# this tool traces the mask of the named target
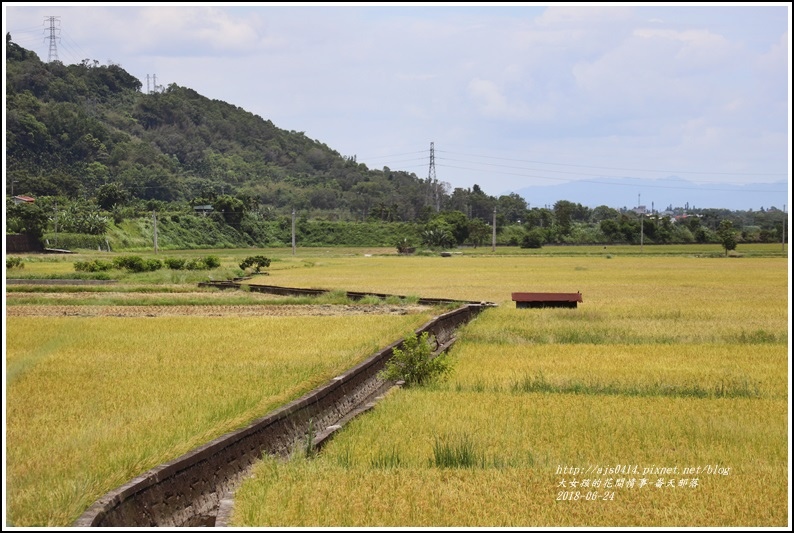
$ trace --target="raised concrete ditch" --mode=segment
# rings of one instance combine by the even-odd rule
[[[263,454],[287,456],[313,435],[313,446],[319,448],[351,418],[373,407],[375,402],[396,383],[382,381],[378,376],[395,349],[402,346],[402,338],[324,385],[240,429],[222,436],[172,461],[156,467],[103,496],[87,509],[72,526],[79,527],[144,527],[223,526],[228,518],[233,492]],[[446,351],[454,342],[456,329],[493,304],[485,302],[469,303],[436,317],[415,331],[418,336],[427,331],[433,340],[436,355]]]
[[[287,296],[319,296],[331,292],[326,289],[298,288],[283,287],[272,285],[250,284],[245,286],[252,292],[259,292]],[[418,298],[417,303],[421,305],[429,305],[462,304],[466,303],[480,305],[494,305],[484,302],[464,301],[442,298]],[[359,300],[369,296],[375,296],[382,299],[393,298],[407,299],[410,298],[406,296],[369,292],[346,291],[345,295],[352,300]],[[209,281],[199,283],[198,287],[212,287],[222,289],[241,289],[244,285],[237,281]]]

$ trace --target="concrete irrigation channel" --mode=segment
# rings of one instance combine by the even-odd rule
[[[226,434],[172,461],[156,467],[103,496],[87,509],[72,526],[79,527],[168,527],[226,526],[231,511],[233,493],[263,454],[287,457],[299,446],[310,444],[317,450],[352,418],[372,408],[385,392],[401,383],[384,382],[379,376],[395,349],[401,347],[405,339],[400,339],[318,388],[240,429]],[[453,345],[457,328],[467,323],[484,309],[495,304],[487,302],[464,302],[442,299],[420,299],[420,303],[431,305],[455,302],[461,305],[455,309],[436,317],[415,331],[418,336],[427,331],[433,343],[435,356],[443,353]],[[328,292],[320,289],[293,289],[282,287],[249,285],[251,290],[289,295]],[[237,282],[216,282],[211,285],[226,288],[241,288]],[[373,293],[347,293],[351,299],[359,299]]]
[[[319,296],[332,292],[326,289],[298,288],[293,288],[270,285],[249,284],[245,286],[252,292],[257,292],[288,296]],[[393,298],[408,299],[408,297],[403,296],[370,292],[364,292],[348,291],[344,294],[351,300],[357,301],[369,296],[374,296],[382,299]],[[221,289],[240,289],[244,286],[239,281],[211,281],[199,283],[199,287],[213,287]],[[419,298],[417,303],[421,305],[442,305],[447,304],[466,303],[459,300],[440,298]],[[494,305],[481,302],[468,302],[469,304],[484,305]]]

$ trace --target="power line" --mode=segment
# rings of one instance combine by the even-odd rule
[[[503,172],[502,174],[533,178],[569,182],[573,180],[562,178],[554,178],[543,176],[519,173],[507,172]],[[650,188],[689,190],[695,191],[704,189],[699,188],[672,186],[648,185],[644,182],[638,185]],[[591,183],[595,184],[617,186],[628,186],[625,184],[603,182],[595,180],[584,179],[582,180],[574,180],[577,182]],[[741,192],[778,193],[783,193],[788,191],[764,190],[756,190],[742,189]],[[462,170],[470,170],[477,171],[478,169],[448,165],[440,165],[446,168],[450,168]],[[726,189],[707,189],[708,191],[721,192],[737,192],[736,190]]]
[[[7,33],[11,34],[12,36],[19,33],[39,33],[41,30],[40,26],[36,26],[34,27],[23,28],[15,29],[7,29]]]
[[[578,172],[558,170],[546,169],[530,168],[507,165],[503,165],[492,163],[485,163],[474,161],[455,159],[439,158],[443,161],[450,161],[475,164],[476,165],[514,169],[522,170],[545,173],[564,174],[579,176],[591,176],[603,178],[630,179],[635,179],[640,180],[641,178],[611,175],[605,175],[602,173],[596,173]],[[694,181],[694,183],[707,184],[713,182],[703,181]],[[482,169],[472,168],[467,169],[475,171]],[[749,174],[756,176],[765,174]],[[555,179],[553,178],[542,178],[545,179]],[[532,177],[540,177],[538,176],[529,176]]]
[[[53,17],[44,17],[44,21],[45,27],[20,28],[12,30],[7,30],[12,37],[12,41],[19,45],[26,45],[31,51],[35,51],[38,46],[29,46],[35,43],[40,43],[41,35],[43,31],[45,34],[43,41],[50,41],[48,47],[55,47],[55,57],[48,60],[51,61],[56,60],[64,63],[68,63],[61,57],[64,50],[69,58],[69,63],[77,64],[90,55],[72,38],[67,30],[56,25],[61,22],[59,16]],[[54,19],[51,24],[56,24],[54,31],[56,35],[51,34],[50,19]],[[57,46],[55,46],[55,40],[57,40]]]
[[[32,42],[40,43],[42,29],[40,25],[36,27],[16,29],[17,30],[7,30],[7,33],[12,36],[12,42],[13,42],[19,45],[23,43],[34,43]]]
[[[72,58],[72,63],[79,63],[82,58],[87,58],[90,53],[85,52],[76,41],[72,39],[68,31],[61,29],[61,46],[69,53]]]
[[[389,161],[386,166],[390,166],[394,165],[398,163],[410,162],[414,162],[418,163],[421,162],[421,164],[414,165],[408,168],[426,168],[426,164],[424,162],[424,158],[418,159],[420,158],[412,158],[414,159],[409,159],[393,161]]]
[[[482,166],[503,168],[540,173],[536,174],[524,172],[510,172],[500,171],[500,174],[539,179],[564,182],[572,182],[570,178],[555,178],[544,174],[552,173],[579,176],[590,176],[603,178],[632,179],[639,181],[637,185],[650,188],[671,189],[696,191],[704,188],[676,186],[650,185],[641,178],[631,178],[624,176],[605,175],[600,173],[596,174],[559,170],[531,168],[509,165],[502,165],[494,163],[487,163],[449,158],[438,158],[434,155],[433,159],[441,162],[434,166],[445,168],[478,172],[483,172],[483,169],[469,166],[459,166],[446,163],[447,161],[469,163]],[[621,186],[628,186],[625,184],[613,183],[589,179],[577,180],[578,181],[602,185]],[[788,191],[742,189],[742,192],[775,193],[783,193]],[[559,163],[544,163],[548,164],[557,164],[563,166],[574,166],[588,168],[609,168],[607,167],[588,167],[584,165],[570,165]],[[413,162],[417,159],[393,161],[388,162],[387,167],[402,162]],[[708,191],[721,192],[737,192],[730,189],[710,189]],[[422,168],[420,164],[407,167],[403,166],[404,169]],[[519,159],[501,158],[505,161],[528,161]],[[499,160],[500,158],[485,156],[472,156]],[[693,182],[704,185],[711,182]],[[439,150],[442,153],[454,153]],[[767,175],[761,173],[752,175]],[[671,171],[658,171],[662,172],[673,172]]]
[[[654,172],[674,174],[694,174],[717,175],[741,175],[762,176],[766,175],[775,176],[782,176],[786,173],[751,173],[729,172],[696,171],[680,170],[642,169],[631,168],[611,167],[604,167],[585,165],[549,162],[530,160],[502,158],[472,154],[461,154],[454,152],[439,151],[441,152],[472,157],[478,157],[492,159],[550,165],[609,170],[644,172]]]
[[[433,150],[442,154],[462,155],[466,157],[479,158],[507,162],[518,162],[598,170],[615,170],[637,172],[649,172],[684,175],[690,174],[697,175],[752,176],[787,176],[787,173],[739,172],[720,172],[677,170],[651,169],[614,167],[606,167],[553,162],[512,158],[505,158],[440,150]],[[588,176],[606,178],[628,179],[625,175],[606,175],[602,173],[585,172],[568,170],[530,168],[512,165],[458,159],[456,158],[438,157],[434,155],[434,161],[448,161],[490,167],[496,167],[544,173],[563,174],[578,176]],[[483,171],[479,168],[455,166],[441,163],[436,166],[474,171]],[[556,178],[544,176],[511,173],[507,172],[507,174],[553,180]],[[397,154],[390,156],[379,156],[380,158],[397,157],[403,155],[426,154],[426,151]],[[386,166],[390,166],[415,159],[406,160],[388,161]],[[694,183],[707,184],[712,182],[700,180]]]
[[[397,154],[371,157],[360,158],[363,160],[381,159],[386,158],[399,157],[405,155],[425,154],[427,152],[423,150],[421,151],[410,152]]]

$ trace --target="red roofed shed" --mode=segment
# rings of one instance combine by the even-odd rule
[[[560,293],[514,292],[511,299],[516,302],[516,308],[538,308],[553,307],[576,308],[578,303],[583,302],[581,293]]]

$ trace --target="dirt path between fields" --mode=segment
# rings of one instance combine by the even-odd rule
[[[398,315],[428,313],[428,306],[366,305],[322,305],[162,305],[141,306],[135,305],[123,306],[85,305],[6,305],[6,317],[31,317],[35,316],[130,317],[187,316],[337,316],[366,314],[379,315]]]

